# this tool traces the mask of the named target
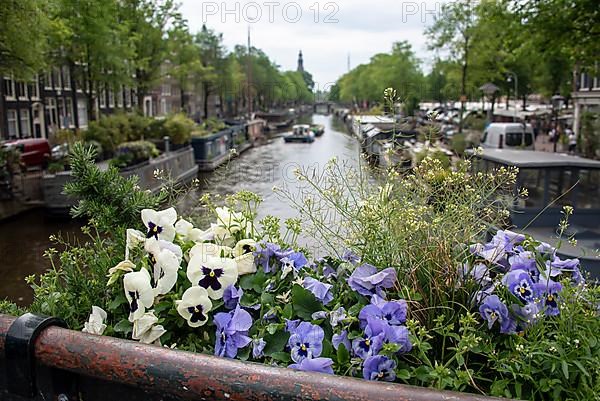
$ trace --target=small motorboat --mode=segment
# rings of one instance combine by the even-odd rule
[[[318,124],[312,124],[310,127],[315,136],[319,137],[323,135],[325,131],[325,129],[324,125]]]
[[[310,143],[314,142],[315,138],[314,134],[309,125],[302,124],[304,125],[297,125],[293,126],[293,130],[291,134],[284,136],[285,143],[296,142]]]

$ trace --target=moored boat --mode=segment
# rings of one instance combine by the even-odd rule
[[[316,137],[319,137],[323,135],[325,131],[325,129],[324,125],[320,124],[312,124],[310,127],[312,131]]]
[[[285,143],[295,142],[310,143],[314,142],[315,138],[314,134],[311,129],[309,125],[304,124],[302,125],[295,125],[291,134],[284,136]]]

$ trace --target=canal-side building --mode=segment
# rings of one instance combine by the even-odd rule
[[[572,93],[574,112],[574,123],[573,130],[578,136],[581,125],[581,117],[585,112],[600,113],[600,66],[597,62],[595,68],[591,68],[583,71],[578,74],[574,73],[576,91]]]
[[[5,139],[28,138],[47,138],[61,129],[86,129],[88,124],[88,117],[87,98],[77,86],[75,81],[72,77],[71,69],[67,66],[53,68],[38,76],[32,82],[18,81],[9,76],[3,77],[0,93],[0,138]]]

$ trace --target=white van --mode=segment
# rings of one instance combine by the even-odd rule
[[[481,142],[481,146],[485,148],[498,148],[517,149],[534,150],[534,138],[532,126],[530,124],[514,123],[491,123],[485,130]]]

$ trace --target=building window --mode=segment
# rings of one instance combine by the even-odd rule
[[[26,137],[30,136],[30,118],[29,110],[25,109],[24,110],[20,110],[20,131],[21,137]]]
[[[80,128],[84,128],[88,126],[88,114],[86,102],[84,99],[80,99],[77,101],[78,119],[78,125]]]
[[[124,99],[125,97],[125,106],[126,108],[130,108],[131,106],[131,90],[127,88],[125,88]]]
[[[99,107],[101,108],[105,108],[106,106],[106,91],[107,90],[103,89],[100,91],[99,102]]]
[[[6,98],[13,99],[15,98],[15,84],[13,80],[9,77],[5,77],[4,80]]]
[[[114,108],[115,104],[114,91],[113,89],[109,89],[108,92],[108,104],[110,108]]]
[[[51,90],[52,88],[52,73],[50,72],[46,72],[44,76],[44,88],[48,90]]]
[[[65,105],[64,98],[59,98],[57,102],[58,104],[58,109],[59,125],[62,130],[68,126],[64,123],[66,122]]]
[[[27,100],[28,98],[28,94],[27,83],[25,82],[19,81],[21,82],[17,82],[17,95],[19,99]]]
[[[71,89],[71,84],[70,71],[68,67],[67,66],[63,66],[62,69],[62,73],[64,85],[65,90],[66,89]]]
[[[161,115],[165,115],[168,114],[168,109],[166,99],[161,99],[161,103],[160,101],[161,107]]]
[[[18,136],[17,115],[17,114],[16,110],[7,110],[7,114],[8,132],[9,137],[13,138]]]
[[[53,68],[52,76],[53,84],[54,88],[59,90],[62,89],[62,81],[61,70],[58,68]]]
[[[37,76],[34,81],[30,83],[29,87],[30,89],[31,98],[34,99],[39,99],[39,79]]]
[[[171,85],[169,84],[163,84],[162,87],[162,95],[165,96],[171,96]]]
[[[123,106],[123,89],[121,86],[119,89],[118,87],[116,99],[117,99],[117,106],[118,108],[122,108]]]
[[[65,125],[71,128],[75,127],[74,115],[73,110],[73,104],[71,100],[72,99],[68,99],[65,104],[66,104],[66,118]]]
[[[58,127],[58,118],[56,100],[55,98],[49,98],[48,101],[47,108],[49,117],[49,121],[50,125],[54,131],[54,127]]]

